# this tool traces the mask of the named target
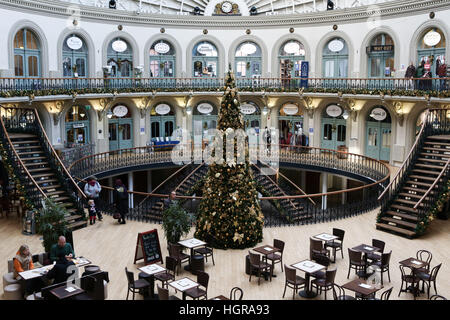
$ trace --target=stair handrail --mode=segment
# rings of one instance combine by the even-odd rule
[[[441,178],[444,173],[448,167],[450,163],[450,157],[441,171],[439,175],[432,184],[427,191],[418,202],[417,202],[413,208],[417,210],[417,208],[428,195],[436,185],[437,183]]]
[[[203,163],[199,165],[179,184],[177,186],[174,190],[176,192],[182,184],[184,184],[187,180],[189,178],[202,167],[205,163]]]
[[[424,118],[425,119],[422,124],[421,128],[416,138],[415,142],[411,148],[401,167],[397,171],[394,177],[378,198],[378,200],[381,200],[385,194],[391,187],[396,180],[402,171],[403,172],[406,167],[407,163],[409,163],[411,155],[413,154],[413,152],[417,146],[422,135],[427,122],[426,120],[428,117],[430,111],[427,108]]]
[[[0,121],[2,128],[2,129],[5,134],[5,136],[15,156],[19,162],[22,168],[25,172],[34,185],[42,195],[45,199],[47,196],[44,192],[39,186],[28,170],[19,156],[10,138],[3,121],[3,117],[1,115],[0,117]]]
[[[296,184],[289,179],[283,174],[279,171],[278,174],[283,178],[289,182],[291,184],[298,190],[305,195],[307,195],[307,193],[306,193]],[[311,197],[308,197],[309,201],[314,205],[316,205],[317,204],[313,201]]]
[[[33,110],[39,125],[42,133],[43,133],[44,137],[47,142],[51,152],[56,159],[59,164],[62,168],[64,172],[68,177],[71,182],[82,197],[83,198],[87,199],[86,195],[84,193],[78,185],[74,180],[71,174],[70,174],[58,155],[50,142],[50,141],[46,133],[39,116],[37,110],[34,108]]]

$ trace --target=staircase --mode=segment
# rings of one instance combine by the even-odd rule
[[[187,177],[173,190],[179,195],[189,196],[195,193],[194,187],[195,189],[198,187],[198,183],[206,176],[208,169],[207,165],[202,164],[195,167],[195,168],[188,177]]]
[[[53,148],[49,148],[49,143],[38,118],[37,113],[31,109],[17,109],[16,114],[20,115],[16,119],[6,118],[2,118],[2,139],[4,147],[6,147],[16,174],[20,180],[25,189],[25,197],[30,197],[36,209],[42,207],[42,200],[47,197],[57,204],[65,208],[67,213],[64,218],[67,223],[68,230],[75,230],[87,226],[84,209],[80,203],[82,199],[75,197],[75,191],[69,187],[71,178],[64,177],[64,173],[56,159],[56,155],[52,155]],[[28,120],[20,116],[27,112]]]
[[[382,207],[376,226],[377,229],[409,238],[413,238],[419,235],[418,230],[419,225],[429,210],[433,207],[449,177],[449,172],[448,168],[450,161],[450,134],[432,134],[435,133],[444,133],[448,128],[444,127],[439,130],[440,126],[436,126],[436,119],[441,117],[434,116],[432,121],[425,123],[421,131],[421,136],[418,136],[416,143],[411,151],[410,156],[400,170],[400,174],[396,176],[387,189],[391,188],[389,198],[385,199],[385,203]],[[390,187],[396,185],[395,190]]]

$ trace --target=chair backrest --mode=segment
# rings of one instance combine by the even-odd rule
[[[406,275],[404,268],[406,268],[402,265],[399,265],[399,266],[401,273],[402,278],[404,278]]]
[[[362,262],[362,252],[356,251],[350,248],[348,248],[349,258],[350,258],[350,262]]]
[[[333,285],[333,296],[334,300],[340,300],[339,297],[344,296],[345,296],[345,290],[340,286],[335,283]]]
[[[385,242],[377,239],[372,239],[372,246],[380,249],[380,251],[378,252],[382,253],[384,252],[385,244]]]
[[[273,244],[274,247],[280,250],[281,255],[282,254],[284,250],[285,242],[277,239],[274,239]]]
[[[177,263],[176,259],[170,256],[166,256],[166,260],[165,258],[166,264],[166,269],[172,273],[173,274],[175,274],[176,266],[177,268]]]
[[[230,300],[242,300],[243,296],[243,290],[241,288],[237,287],[233,287],[230,292]]]
[[[286,281],[295,281],[296,279],[296,269],[289,267],[285,265],[284,264],[285,269],[285,273]]]
[[[8,269],[8,273],[13,272],[14,268],[13,259],[7,261]]]
[[[310,240],[310,249],[312,250],[321,251],[323,249],[323,245],[321,240],[315,239],[311,237]]]
[[[393,288],[392,286],[390,289],[384,291],[381,296],[380,299],[381,300],[389,300],[389,298],[392,292]]]
[[[129,271],[128,270],[126,266],[125,269],[125,270],[128,282],[128,285],[134,286],[134,276],[133,272]]]
[[[41,291],[42,298],[45,300],[58,300],[58,298],[51,293],[50,292],[52,289],[64,286],[66,286],[66,282],[60,282],[62,283],[53,284],[49,286],[42,288]]]
[[[322,254],[315,254],[314,257],[315,262],[326,267],[328,267],[331,263],[331,262],[330,258]]]
[[[386,266],[389,265],[392,251],[391,251],[387,253],[383,253],[381,256],[381,264],[382,266]]]
[[[182,246],[178,244],[170,244],[169,251],[169,255],[172,257],[177,258],[179,257],[181,252],[182,252]]]
[[[335,228],[333,228],[333,235],[338,237],[338,241],[339,239],[342,243],[344,238],[345,232],[345,231],[341,229]]]
[[[157,288],[159,300],[169,300],[169,293],[168,289],[162,288],[158,285],[157,284]]]
[[[333,269],[331,270],[327,270],[325,274],[325,281],[327,284],[332,283],[334,283],[336,274],[337,273],[337,269]]]
[[[249,251],[250,264],[251,263],[253,265],[260,265],[260,255],[258,254],[253,253]]]
[[[198,283],[206,289],[206,291],[207,291],[209,280],[209,274],[205,272],[201,271],[197,271],[197,283]]]
[[[430,251],[421,249],[423,250],[418,250],[416,256],[418,260],[424,261],[430,264],[432,259],[432,253]],[[428,267],[429,269],[429,266]]]
[[[440,264],[439,264],[434,267],[433,268],[430,273],[430,279],[431,281],[435,281],[437,276],[437,274],[442,264],[441,262]]]

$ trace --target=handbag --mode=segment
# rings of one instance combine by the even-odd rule
[[[120,213],[119,212],[115,212],[113,215],[113,218],[116,219],[120,219],[121,217]]]

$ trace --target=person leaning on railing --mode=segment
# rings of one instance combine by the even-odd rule
[[[414,83],[413,79],[416,73],[416,69],[412,61],[411,60],[410,64],[407,69],[405,74],[405,78],[408,79],[406,83],[406,90],[413,90],[414,88]]]

